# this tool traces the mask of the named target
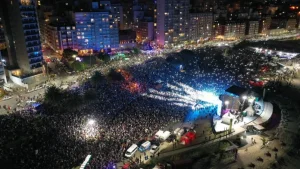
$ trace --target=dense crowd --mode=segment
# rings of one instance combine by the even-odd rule
[[[228,87],[233,84],[247,85],[246,80],[255,75],[260,64],[258,58],[249,57],[250,52],[245,49],[238,50],[227,57],[223,56],[223,51],[215,48],[205,48],[188,53],[174,53],[167,57],[176,59],[153,58],[153,60],[133,66],[129,64],[122,68],[131,73],[137,83],[144,84],[148,90],[142,95],[138,92],[132,92],[121,87],[123,82],[102,82],[95,87],[88,82],[75,90],[81,93],[93,88],[97,96],[93,101],[88,101],[74,109],[66,112],[59,112],[55,107],[50,109],[41,109],[35,116],[19,113],[9,116],[2,116],[0,120],[1,133],[0,138],[0,162],[11,168],[33,169],[38,168],[48,169],[59,168],[65,169],[80,165],[86,155],[91,154],[93,158],[87,167],[92,169],[107,168],[109,163],[116,163],[123,160],[123,154],[130,145],[142,139],[151,138],[157,130],[166,128],[170,123],[183,121],[193,105],[185,104],[188,100],[184,85],[177,85],[182,83],[192,88],[213,92],[219,95]],[[197,114],[213,114],[216,108],[205,108]],[[93,131],[86,128],[89,119],[94,119]],[[155,88],[156,81],[161,81],[161,88]],[[183,70],[178,69],[178,65],[183,65]],[[169,86],[177,86],[172,88]]]

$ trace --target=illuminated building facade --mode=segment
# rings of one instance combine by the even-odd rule
[[[209,38],[212,36],[213,28],[212,29],[213,23],[213,14],[211,13],[190,13],[189,18],[190,18],[189,23],[190,21],[189,28],[189,40],[196,41],[202,39]]]
[[[45,42],[46,38],[46,31],[47,27],[50,22],[50,19],[53,14],[53,10],[52,6],[41,5],[39,8],[38,12],[39,28],[40,28],[41,40],[43,42]]]
[[[4,28],[5,28],[7,36],[8,44],[9,59],[7,63],[12,67],[18,68],[22,73],[28,75],[42,73],[42,65],[43,57],[40,39],[39,28],[37,18],[36,5],[34,0],[4,0],[3,13],[5,24]]]
[[[113,23],[112,20],[112,15],[108,14],[110,13],[106,11],[103,11],[99,12],[76,12],[75,15],[77,38],[78,49],[80,50],[91,49],[98,51],[102,50],[115,49],[119,47],[119,42],[118,27],[117,23]]]
[[[189,22],[188,18],[189,12],[189,1],[183,0],[161,0],[157,1],[157,31],[156,38],[157,38],[156,42],[159,46],[172,45],[180,43],[188,40],[189,28]]]
[[[77,41],[78,49],[83,51],[84,50],[102,51],[103,50],[108,51],[116,49],[119,47],[119,33],[118,28],[119,20],[118,13],[113,12],[118,12],[117,8],[111,8],[111,5],[109,1],[105,1],[101,2],[92,2],[92,10],[86,11],[75,12],[75,20],[77,36]]]
[[[224,28],[224,38],[241,38],[245,36],[246,28],[246,24],[243,22],[230,22],[226,24]]]
[[[53,24],[49,24],[48,26],[47,24],[46,37],[46,43],[54,50],[58,52],[63,52],[63,50],[69,48],[73,49],[77,49],[77,41],[75,25],[65,25]]]
[[[259,21],[255,20],[250,21],[252,20],[249,21],[247,22],[246,33],[249,37],[252,37],[258,34],[259,30]]]

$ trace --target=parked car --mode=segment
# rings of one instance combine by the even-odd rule
[[[144,152],[149,149],[150,149],[151,143],[150,141],[148,141],[144,142],[140,147],[139,145],[139,150],[140,152]]]
[[[133,156],[138,149],[138,146],[135,144],[132,145],[132,146],[128,148],[125,154],[125,157],[129,158]]]

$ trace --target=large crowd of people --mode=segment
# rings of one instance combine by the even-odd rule
[[[50,109],[42,109],[36,114],[20,112],[9,116],[1,116],[0,123],[1,130],[0,141],[0,162],[9,168],[37,169],[70,168],[80,165],[88,153],[93,156],[87,167],[92,169],[109,168],[108,164],[122,162],[124,153],[131,144],[143,139],[150,139],[157,130],[166,128],[170,123],[184,121],[189,111],[195,105],[184,104],[184,99],[189,101],[185,90],[177,90],[184,87],[177,84],[182,83],[192,88],[213,92],[217,95],[221,94],[226,88],[233,84],[248,85],[247,80],[258,73],[260,62],[259,57],[248,57],[253,54],[245,49],[237,50],[228,56],[223,56],[223,51],[215,48],[196,49],[191,53],[174,53],[167,57],[175,57],[176,62],[161,57],[157,58],[153,56],[151,61],[127,64],[123,68],[133,76],[133,80],[139,84],[145,85],[147,90],[143,94],[138,92],[132,92],[121,87],[123,82],[102,82],[95,86],[87,82],[82,86],[73,90],[83,93],[91,88],[96,92],[96,98],[91,101],[86,101],[70,111],[60,112],[54,107]],[[215,108],[205,108],[200,114],[206,113],[210,115],[214,113]],[[161,88],[155,88],[156,81],[161,81]],[[164,92],[174,93],[174,95],[163,95]],[[178,69],[178,64],[183,66],[183,70]],[[169,84],[178,88],[171,89]],[[146,97],[153,93],[154,97]],[[89,125],[91,118],[94,123]],[[115,61],[113,66],[118,67]]]

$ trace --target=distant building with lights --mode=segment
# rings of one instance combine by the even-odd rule
[[[224,30],[224,37],[228,39],[233,38],[237,39],[239,38],[243,38],[245,35],[246,30],[246,26],[245,22],[230,22],[226,24],[225,23]]]
[[[64,49],[70,48],[76,50],[77,50],[77,37],[76,32],[75,25],[69,24],[60,24],[58,24],[54,23],[47,25],[47,27],[45,39],[46,43],[55,51],[62,53]]]
[[[154,25],[153,21],[141,21],[137,23],[137,27],[135,28],[136,34],[137,42],[141,43],[144,42],[148,42],[153,41],[154,37]]]
[[[133,0],[123,0],[119,3],[121,3],[122,9],[122,14],[124,15],[120,15],[120,30],[125,30],[134,28],[133,27],[133,9],[132,11]]]
[[[189,40],[194,41],[203,40],[201,39],[211,38],[213,34],[213,19],[214,21],[213,14],[211,13],[190,13],[189,16]]]
[[[266,16],[261,19],[259,27],[260,27],[259,29],[259,33],[266,35],[268,32],[270,28],[272,21],[272,20],[271,16]]]
[[[246,34],[248,37],[252,37],[258,35],[259,31],[259,21],[257,20],[249,20],[248,22],[247,20],[246,30]]]
[[[45,42],[46,38],[46,31],[47,27],[50,22],[51,18],[53,15],[53,10],[52,6],[41,5],[40,7],[39,5],[38,13],[39,29],[40,27],[41,41],[44,42]]]
[[[100,9],[100,4],[97,2],[93,2],[93,9],[90,11],[85,11],[75,12],[75,20],[77,36],[77,41],[78,49],[84,51],[84,50],[91,51],[89,50],[98,51],[104,50],[106,51],[113,50],[119,48],[119,42],[118,21],[116,23],[110,10]]]
[[[214,30],[215,38],[220,39],[230,40],[243,38],[245,37],[246,29],[246,23],[242,21],[236,21],[228,22],[225,21],[221,22],[215,22],[214,26]]]
[[[157,22],[156,43],[160,46],[171,45],[175,45],[183,42],[188,40],[190,38],[188,37],[189,31],[189,16],[188,18],[190,6],[189,1],[185,0],[160,0],[158,1],[157,2]]]
[[[7,65],[10,69],[11,79],[21,85],[25,83],[31,83],[29,82],[25,82],[24,78],[35,76],[37,79],[37,75],[42,73],[42,65],[43,57],[37,16],[35,0],[4,0],[2,8],[3,12],[4,27],[6,34],[7,38],[8,50],[9,57],[7,61]]]

